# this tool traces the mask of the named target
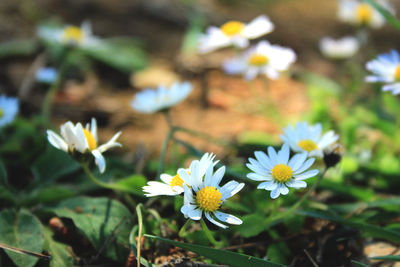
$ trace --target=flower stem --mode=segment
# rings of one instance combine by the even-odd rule
[[[61,59],[61,61],[57,75],[56,79],[52,84],[48,90],[45,96],[42,106],[42,115],[47,123],[48,121],[49,123],[50,117],[51,109],[54,98],[60,86],[65,72],[68,59],[69,55],[70,54],[68,48],[64,53]]]
[[[164,164],[166,153],[168,146],[168,144],[171,139],[176,131],[174,127],[170,127],[168,132],[163,142],[160,155],[158,167],[157,174],[157,178],[160,177],[161,174],[164,168]]]
[[[136,208],[136,212],[138,217],[138,222],[139,228],[138,233],[137,250],[137,267],[139,267],[141,266],[140,262],[141,256],[141,248],[142,244],[141,244],[143,225],[143,219],[141,209],[144,206],[141,204],[142,203],[138,204]]]
[[[189,218],[181,228],[179,232],[178,231],[178,236],[181,237],[183,237],[186,232],[187,227],[188,227],[191,222],[191,221]]]
[[[84,171],[88,177],[89,177],[92,182],[101,187],[114,190],[121,190],[117,187],[112,185],[113,184],[105,183],[97,179],[92,173],[87,163],[81,163],[81,166]]]
[[[222,243],[215,240],[211,232],[204,221],[202,217],[202,219],[200,221],[202,228],[206,236],[211,243],[216,247],[222,247]]]
[[[309,197],[315,190],[318,186],[325,175],[328,169],[329,168],[325,168],[323,172],[318,177],[316,181],[310,189],[300,198],[298,202],[291,207],[285,211],[275,216],[272,216],[267,222],[267,224],[269,224],[273,222],[281,219],[284,218],[289,215],[294,213],[294,211],[298,209]]]
[[[220,139],[214,137],[208,134],[203,132],[199,132],[195,130],[190,129],[179,126],[174,126],[175,131],[177,131],[184,132],[193,136],[201,138],[219,145],[227,147],[232,147],[234,146],[230,143]]]

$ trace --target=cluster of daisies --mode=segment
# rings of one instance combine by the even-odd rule
[[[232,46],[240,51],[236,56],[228,60],[223,63],[223,68],[226,73],[232,75],[243,74],[246,80],[253,80],[258,74],[266,75],[269,79],[277,79],[281,72],[288,70],[289,66],[296,61],[296,55],[292,49],[270,44],[268,41],[262,40],[257,44],[243,51],[250,44],[250,40],[258,38],[271,32],[274,30],[274,25],[267,16],[261,15],[247,24],[239,21],[229,21],[218,27],[212,26],[207,29],[206,33],[200,36],[198,46],[198,51],[203,54],[211,52],[220,48]]]
[[[361,0],[338,0],[338,9],[337,16],[340,21],[357,27],[358,31],[357,37],[351,36],[346,36],[338,39],[334,39],[330,37],[325,37],[320,40],[319,47],[322,54],[327,57],[333,59],[345,59],[354,56],[358,51],[361,45],[367,42],[365,33],[368,28],[375,29],[381,28],[385,23],[385,18],[375,9],[367,3]],[[387,0],[378,0],[377,3],[391,13],[394,13],[394,10]]]
[[[314,162],[316,157],[323,157],[323,151],[337,142],[338,136],[332,131],[322,134],[322,124],[310,125],[305,122],[298,122],[294,127],[290,125],[284,129],[281,138],[284,143],[278,152],[272,147],[268,147],[267,152],[259,151],[254,152],[255,158],[250,158],[247,166],[252,172],[247,175],[249,179],[261,182],[257,188],[269,191],[272,199],[289,193],[289,188],[299,189],[308,186],[304,180],[315,176],[320,172],[316,169],[310,169]],[[225,173],[225,165],[214,171],[218,163],[215,159],[215,155],[207,153],[198,160],[192,161],[189,168],[178,169],[175,175],[164,174],[160,176],[161,181],[150,181],[143,189],[146,196],[150,197],[162,195],[175,196],[183,193],[184,201],[181,211],[185,217],[195,220],[200,220],[203,214],[212,223],[223,228],[228,227],[223,222],[229,224],[242,224],[241,220],[235,216],[219,211],[226,200],[237,193],[244,187],[244,183],[239,183],[231,180],[222,186],[219,185]],[[290,156],[291,149],[295,155]]]
[[[320,40],[319,46],[322,54],[328,58],[337,59],[345,59],[354,56],[358,51],[362,43],[367,43],[365,39],[365,33],[368,28],[377,29],[382,27],[385,23],[385,18],[373,7],[364,1],[358,0],[338,0],[338,17],[340,21],[351,24],[359,29],[358,38],[351,36],[347,36],[336,40],[329,37],[325,37]],[[400,55],[395,49],[387,53],[378,55],[377,58],[366,63],[366,69],[373,73],[365,78],[366,82],[383,84],[382,91],[392,91],[393,94],[400,94]],[[390,13],[394,15],[395,11],[387,0],[378,0],[375,2]]]

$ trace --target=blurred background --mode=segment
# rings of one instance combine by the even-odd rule
[[[3,0],[0,4],[0,43],[16,40],[24,40],[36,38],[37,25],[48,21],[80,26],[83,21],[90,21],[95,36],[105,38],[125,36],[134,38],[146,54],[146,64],[131,73],[117,71],[103,64],[96,63],[80,70],[69,72],[66,80],[57,94],[52,115],[55,126],[67,120],[87,121],[93,116],[97,116],[104,138],[108,138],[117,130],[123,130],[122,141],[130,152],[141,145],[151,154],[157,152],[164,137],[167,126],[160,115],[142,115],[134,112],[130,106],[134,93],[144,88],[171,83],[175,80],[191,80],[195,85],[195,89],[189,99],[172,110],[174,120],[179,124],[194,129],[205,131],[215,136],[228,139],[243,138],[259,133],[275,135],[289,122],[300,118],[310,107],[304,84],[296,78],[296,73],[306,71],[324,75],[336,79],[341,66],[322,57],[318,48],[318,41],[325,36],[340,37],[354,33],[353,27],[339,22],[337,18],[337,2],[333,0],[322,1],[316,0],[251,0],[247,1],[229,0],[136,0],[132,1],[80,0],[59,1],[41,0]],[[262,78],[248,83],[240,77],[225,76],[220,69],[221,60],[231,55],[232,51],[224,50],[202,56],[190,51],[190,33],[203,31],[209,25],[220,25],[231,19],[247,22],[261,14],[268,15],[277,28],[265,38],[272,43],[293,48],[297,52],[298,59],[291,74],[268,83],[268,90],[263,89],[266,85]],[[9,51],[0,50],[0,89],[10,95],[21,95],[22,86],[25,92],[22,101],[22,112],[26,117],[39,109],[46,89],[29,81],[33,65],[41,54],[41,48],[25,47],[26,55],[12,56]],[[377,54],[398,47],[400,40],[395,30],[387,25],[381,29],[371,31],[371,41],[375,50],[362,55],[364,62]],[[204,149],[219,152],[221,148],[183,136]],[[400,11],[400,2],[393,1],[393,5]]]

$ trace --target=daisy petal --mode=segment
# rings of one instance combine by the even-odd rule
[[[230,214],[225,213],[218,211],[217,211],[213,214],[217,217],[216,218],[223,222],[231,224],[239,225],[242,224],[242,220]]]
[[[212,223],[220,227],[225,229],[229,227],[225,225],[220,223],[213,219],[209,213],[207,212],[205,212],[205,217]]]

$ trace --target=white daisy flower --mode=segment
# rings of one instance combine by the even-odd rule
[[[101,44],[101,40],[93,35],[91,26],[90,22],[86,21],[82,23],[81,27],[71,25],[67,25],[62,28],[51,27],[46,25],[47,26],[39,26],[38,33],[39,37],[48,42],[52,42],[67,45],[86,47],[90,47],[97,46]]]
[[[344,22],[352,24],[358,26],[367,26],[373,28],[379,28],[383,26],[385,22],[385,18],[376,10],[370,5],[362,1],[358,0],[338,0],[338,19]],[[389,11],[389,12],[394,13],[393,8],[389,5],[387,1],[383,0],[378,0],[377,3],[381,5]]]
[[[400,55],[395,49],[390,52],[385,54],[378,55],[376,59],[369,61],[366,65],[367,70],[373,72],[373,75],[367,76],[365,79],[366,82],[378,82],[387,83],[382,89],[385,91],[392,91],[393,94],[400,94]]]
[[[97,124],[96,120],[92,117],[91,123],[86,124],[86,128],[83,128],[82,124],[78,122],[75,126],[70,120],[61,126],[61,136],[50,130],[47,130],[47,137],[49,142],[55,147],[68,153],[72,154],[76,151],[83,154],[90,153],[94,156],[96,164],[102,174],[105,170],[105,160],[102,153],[113,147],[122,146],[120,143],[116,142],[117,138],[120,136],[121,132],[119,132],[112,137],[108,142],[98,147]]]
[[[242,223],[240,219],[232,215],[219,211],[223,203],[229,198],[237,193],[244,187],[244,183],[239,183],[235,181],[230,181],[220,188],[219,184],[225,172],[225,166],[221,167],[214,174],[212,164],[209,165],[205,174],[202,173],[199,161],[193,161],[191,164],[188,172],[182,169],[178,171],[178,173],[184,182],[183,186],[184,190],[184,204],[181,209],[182,212],[186,218],[188,217],[193,220],[201,220],[203,213],[210,222],[222,228],[227,228],[227,226],[215,220],[213,217],[214,216],[219,220],[226,223],[238,225]]]
[[[335,134],[332,130],[322,135],[322,125],[319,123],[315,125],[310,125],[306,122],[298,122],[294,128],[290,125],[286,128],[283,129],[284,134],[281,137],[282,141],[290,146],[291,149],[296,152],[308,152],[310,157],[323,157],[323,150],[327,148],[338,140],[339,136]]]
[[[191,92],[193,88],[190,82],[186,82],[180,83],[176,82],[169,88],[164,86],[160,86],[156,89],[148,89],[138,93],[136,93],[134,99],[131,103],[132,107],[139,112],[148,114],[152,113],[169,108],[183,101]]]
[[[256,159],[249,158],[249,163],[246,164],[249,169],[253,171],[253,173],[249,173],[247,177],[252,180],[259,181],[264,181],[256,188],[271,191],[270,195],[272,199],[277,198],[280,194],[287,195],[289,191],[288,187],[298,189],[308,187],[304,180],[315,176],[320,172],[315,169],[307,171],[315,161],[314,157],[307,159],[307,152],[296,154],[291,158],[289,158],[290,154],[289,146],[285,143],[277,153],[273,147],[268,147],[268,155],[261,151],[256,151],[255,154]]]
[[[241,48],[248,47],[250,39],[254,39],[260,37],[273,31],[274,26],[267,16],[262,15],[247,24],[237,21],[229,21],[224,24],[220,27],[211,26],[207,29],[207,33],[200,36],[198,44],[198,51],[201,53],[207,53],[220,48],[225,47],[232,45]]]
[[[326,57],[334,59],[342,59],[349,58],[355,55],[359,49],[360,45],[358,41],[355,37],[347,36],[336,40],[329,37],[325,37],[321,39],[319,43],[319,47],[323,55]]]
[[[4,95],[0,95],[0,128],[1,128],[9,124],[14,121],[15,117],[19,110],[19,101],[17,98],[13,97],[8,97]]]
[[[250,80],[254,79],[259,74],[263,74],[272,79],[276,79],[280,76],[280,72],[287,70],[292,63],[296,60],[296,55],[292,49],[283,47],[276,45],[272,45],[266,41],[260,41],[257,45],[251,48],[242,55],[224,62],[223,68],[226,73],[231,75],[244,74],[245,79]]]
[[[143,187],[143,191],[145,192],[145,196],[150,197],[161,195],[166,195],[171,196],[178,195],[184,192],[183,187],[184,182],[181,177],[177,174],[173,176],[166,174],[160,174],[160,179],[164,182],[152,181],[148,182],[147,185]],[[205,153],[202,157],[199,162],[199,174],[204,175],[209,165],[215,166],[219,161],[214,161],[215,156],[211,153]],[[188,169],[183,169],[187,172],[191,171]],[[192,185],[188,184],[186,185],[190,187]]]

